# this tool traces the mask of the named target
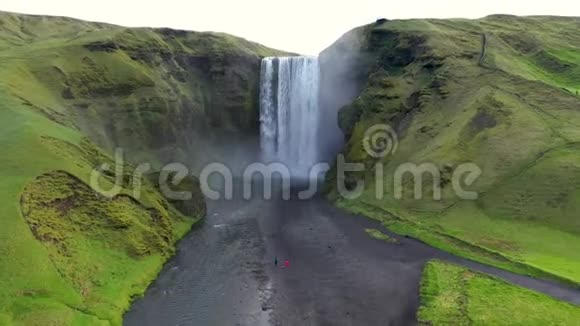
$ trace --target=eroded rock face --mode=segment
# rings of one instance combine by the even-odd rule
[[[321,70],[321,106],[327,116],[332,117],[325,127],[332,130],[338,126],[344,135],[344,141],[348,141],[356,124],[365,110],[378,112],[382,110],[377,103],[365,103],[357,107],[365,90],[372,88],[381,91],[371,94],[378,102],[383,101],[401,102],[401,111],[410,111],[418,106],[420,92],[408,95],[400,93],[400,82],[392,76],[400,75],[402,70],[414,62],[420,62],[423,68],[431,73],[442,66],[442,59],[430,53],[424,36],[416,33],[407,33],[382,27],[387,21],[380,20],[375,24],[363,26],[352,30],[343,36],[320,54]],[[328,139],[326,141],[334,145],[335,151],[340,151],[344,142]],[[434,82],[444,91],[444,79],[440,78]],[[403,120],[401,116],[398,120]],[[331,136],[336,139],[336,135]]]
[[[102,40],[80,41],[68,51],[62,53],[60,63],[41,63],[34,73],[46,83],[53,84],[58,92],[57,97],[62,99],[76,125],[100,146],[110,150],[120,147],[131,153],[140,154],[144,152],[159,151],[166,153],[177,150],[195,152],[194,144],[211,141],[229,134],[239,134],[245,137],[257,137],[259,133],[259,80],[261,59],[266,56],[284,55],[284,52],[273,50],[245,40],[222,34],[187,32],[164,29],[128,29],[110,26],[110,32],[104,35]]]

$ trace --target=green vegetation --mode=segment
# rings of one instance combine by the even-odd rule
[[[141,295],[174,250],[174,245],[205,213],[205,205],[196,178],[188,178],[175,188],[194,190],[194,197],[188,202],[170,202],[164,199],[157,188],[155,172],[145,179],[140,194],[133,194],[132,163],[148,162],[155,168],[167,160],[190,157],[203,134],[205,140],[220,132],[246,133],[254,130],[258,122],[256,102],[260,58],[278,52],[230,35],[143,28],[132,29],[65,18],[20,15],[0,12],[0,146],[3,151],[0,157],[0,213],[2,225],[0,229],[0,325],[120,325],[122,316],[133,297]],[[112,198],[104,197],[89,187],[90,171],[103,163],[112,163],[111,149],[123,147],[126,161],[121,194]],[[107,173],[100,181],[103,188],[112,187],[113,177]]]
[[[5,153],[0,160],[0,172],[3,181],[0,193],[3,227],[0,232],[0,248],[3,260],[0,270],[0,324],[44,325],[48,323],[63,324],[120,324],[122,312],[128,308],[132,296],[141,294],[173,251],[173,243],[185,234],[200,215],[184,216],[169,205],[151,185],[145,185],[138,201],[130,196],[129,182],[123,194],[111,200],[102,197],[87,186],[90,169],[98,163],[111,162],[110,158],[81,136],[79,132],[56,123],[26,108],[11,97],[3,95],[4,100],[0,105],[2,132],[0,143]],[[104,178],[104,186],[111,185],[111,181]]]
[[[545,295],[523,288],[509,284],[501,280],[451,264],[438,261],[431,261],[425,266],[424,277],[421,287],[421,307],[418,314],[419,324],[433,325],[574,325],[580,318],[580,309],[573,305],[559,301]]]
[[[48,255],[59,275],[81,295],[83,302],[77,309],[87,310],[103,319],[117,321],[122,310],[128,306],[130,297],[138,294],[137,289],[143,290],[155,276],[158,268],[167,257],[172,254],[175,237],[182,237],[194,221],[174,212],[167,211],[163,206],[163,198],[156,192],[146,191],[144,195],[154,197],[147,199],[158,206],[149,208],[127,195],[117,196],[109,200],[96,192],[76,177],[64,172],[56,171],[40,176],[26,187],[22,196],[22,211],[33,235],[46,249]],[[29,289],[29,296],[42,296],[43,289]],[[19,316],[24,319],[29,317]]]
[[[398,243],[397,239],[393,238],[377,229],[365,229],[365,232],[370,236],[375,239],[384,241],[390,243]]]
[[[329,180],[330,194],[344,208],[379,219],[395,232],[419,238],[430,244],[460,255],[520,273],[558,279],[577,285],[580,281],[580,223],[577,214],[580,203],[580,114],[579,107],[580,71],[578,67],[580,45],[579,18],[490,16],[479,20],[397,20],[366,26],[355,31],[363,41],[358,58],[367,65],[358,69],[368,75],[359,98],[340,111],[340,124],[348,139],[344,152],[347,162],[363,162],[367,168],[365,173],[351,173],[346,176],[346,186],[355,184],[356,180],[365,180],[365,193],[356,200],[339,199],[334,188],[335,180]],[[423,179],[423,199],[418,200],[413,197],[414,179],[409,172],[403,178],[403,199],[394,199],[394,177],[397,167],[406,162],[417,164],[434,163],[441,175],[442,200],[433,200],[433,179],[427,173]],[[390,124],[399,135],[397,152],[379,159],[368,156],[363,147],[364,132],[370,127],[382,123]],[[465,185],[464,174],[460,181],[464,189],[478,192],[477,200],[460,200],[453,190],[452,174],[459,165],[468,162],[475,163],[483,172],[474,184]],[[374,164],[384,163],[384,199],[375,198]]]
[[[174,245],[206,211],[199,190],[189,202],[169,202],[160,195],[154,172],[145,180],[140,197],[132,193],[131,163],[149,162],[156,168],[167,160],[189,158],[208,142],[225,134],[255,133],[258,123],[258,86],[260,57],[284,54],[230,35],[144,28],[134,29],[70,19],[0,13],[0,171],[0,255],[0,324],[33,325],[119,324],[132,298],[141,294],[173,251]],[[429,20],[389,21],[355,30],[357,46],[341,45],[341,49],[358,50],[355,80],[365,80],[360,96],[340,113],[340,123],[349,140],[344,151],[349,162],[363,162],[370,172],[377,160],[367,156],[361,143],[366,128],[378,123],[392,124],[399,134],[398,152],[379,160],[385,164],[384,199],[375,199],[372,173],[348,175],[347,182],[362,177],[366,182],[366,193],[355,201],[338,200],[340,206],[376,218],[397,233],[413,236],[454,253],[525,274],[559,279],[578,285],[580,278],[580,222],[576,213],[580,207],[580,114],[578,108],[580,84],[580,20],[573,18],[492,16],[479,20]],[[478,275],[462,282],[471,304],[458,318],[493,318],[489,301],[512,300],[562,313],[549,318],[573,318],[570,308]],[[393,198],[393,172],[403,162],[438,164],[442,176],[443,200],[412,199],[413,179],[405,178],[403,200]],[[122,146],[128,158],[120,196],[105,198],[89,187],[90,169],[102,163],[111,163],[111,149]],[[475,162],[484,173],[469,189],[480,192],[476,201],[460,201],[454,194],[450,177],[454,168],[464,162]],[[436,302],[421,311],[422,318],[437,321],[434,311],[449,308]],[[432,288],[435,265],[429,265],[426,285],[433,297],[440,297]],[[176,189],[198,189],[196,178],[188,178]],[[541,322],[543,317],[532,313],[514,317]],[[374,238],[393,241],[378,230],[366,230]],[[426,178],[424,196],[429,199],[432,181]],[[111,186],[111,175],[102,179],[103,186]],[[452,291],[460,290],[441,276]]]

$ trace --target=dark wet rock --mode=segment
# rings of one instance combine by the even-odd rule
[[[119,49],[119,45],[111,41],[94,41],[96,42],[89,43],[83,46],[86,48],[90,51],[97,52],[114,52],[118,50]]]
[[[64,88],[61,94],[61,96],[65,99],[74,99],[75,97],[70,87],[65,87],[67,88]]]

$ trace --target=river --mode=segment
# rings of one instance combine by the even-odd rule
[[[416,324],[416,312],[419,305],[419,288],[423,266],[428,260],[436,258],[461,264],[573,303],[580,304],[580,291],[552,282],[519,275],[456,257],[413,239],[397,236],[384,229],[375,221],[340,211],[321,197],[305,200],[262,199],[257,197],[251,200],[231,200],[211,201],[205,222],[190,232],[180,244],[176,256],[168,263],[142,299],[137,300],[126,316],[125,325],[410,325]],[[399,240],[400,244],[390,244],[368,237],[364,228],[378,228]],[[281,261],[289,260],[290,268],[274,267],[275,256]]]

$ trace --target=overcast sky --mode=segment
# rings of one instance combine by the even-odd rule
[[[377,17],[396,18],[449,18],[454,17],[477,18],[496,13],[524,15],[555,15],[580,16],[580,0],[562,0],[541,1],[537,0],[481,0],[477,1],[459,0],[399,0],[395,1],[381,0],[327,0],[323,1],[309,0],[202,0],[90,0],[0,0],[0,10],[26,13],[67,16],[88,20],[106,22],[128,26],[168,27],[200,31],[216,31],[229,33],[276,48],[306,54],[317,54],[336,39],[351,28],[374,21]]]

